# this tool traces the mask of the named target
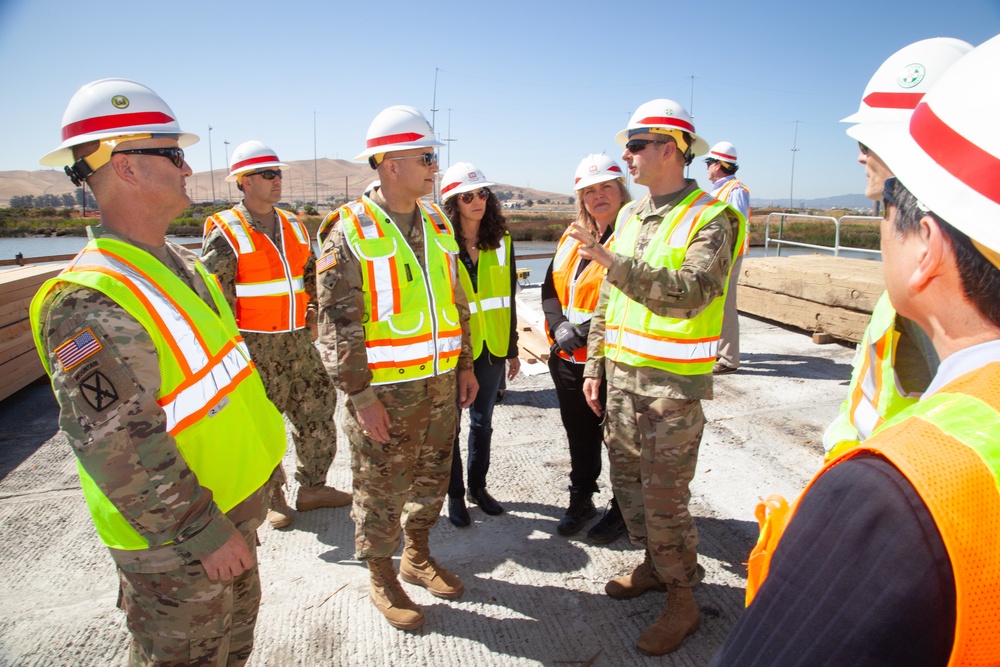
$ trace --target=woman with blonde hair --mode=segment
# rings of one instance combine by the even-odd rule
[[[605,274],[604,267],[578,256],[579,243],[564,233],[543,283],[541,296],[547,331],[552,348],[549,365],[559,402],[561,418],[567,433],[571,461],[569,506],[556,528],[560,535],[568,536],[579,532],[586,522],[597,515],[592,496],[598,490],[597,481],[601,471],[603,434],[601,421],[588,406],[583,391],[583,372],[587,357],[587,338],[590,320],[597,303],[600,286]],[[631,198],[624,183],[624,172],[615,160],[604,154],[591,154],[582,160],[576,171],[577,222],[586,226],[605,248],[612,240],[615,222],[620,210]],[[625,525],[617,501],[612,497],[604,516],[588,533],[588,539],[599,544],[609,544],[625,533]],[[601,382],[600,397],[603,403],[606,395],[606,383]]]

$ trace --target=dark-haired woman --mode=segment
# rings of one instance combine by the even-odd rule
[[[468,490],[464,486],[458,427],[456,433],[448,499],[449,520],[458,527],[468,526],[472,522],[465,503],[466,498],[489,515],[501,515],[505,510],[486,490],[486,478],[489,467],[492,432],[492,416],[502,378],[512,379],[519,372],[515,306],[516,270],[511,240],[498,198],[489,188],[495,184],[486,180],[482,172],[470,163],[460,162],[450,167],[443,176],[441,191],[445,211],[452,222],[459,247],[459,276],[470,305],[474,368],[479,387],[476,399],[469,408],[470,422],[468,441]]]

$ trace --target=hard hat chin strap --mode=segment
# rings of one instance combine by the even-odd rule
[[[80,158],[71,165],[64,168],[66,173],[74,184],[78,187],[99,169],[110,161],[113,149],[122,142],[152,138],[153,134],[137,134],[112,137],[101,140],[97,149],[88,155]]]

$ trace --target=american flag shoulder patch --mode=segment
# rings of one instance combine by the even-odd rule
[[[89,328],[82,331],[56,349],[54,353],[62,365],[64,371],[74,367],[101,350],[102,345]]]
[[[331,251],[321,257],[316,262],[316,267],[317,273],[321,273],[331,268],[337,264],[337,259],[335,251]]]

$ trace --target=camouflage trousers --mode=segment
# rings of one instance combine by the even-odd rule
[[[292,427],[292,438],[296,455],[296,479],[302,487],[325,484],[328,470],[335,457],[337,436],[334,418],[337,397],[335,388],[323,364],[318,351],[312,344],[308,328],[295,332],[279,334],[246,334],[248,347],[264,383],[267,395],[280,412],[284,413]],[[283,474],[277,482],[284,480]]]
[[[698,532],[688,508],[690,497],[689,485],[694,476],[705,420],[699,400],[656,398],[633,394],[609,385],[606,408],[605,441],[609,449],[610,479],[633,544],[648,550],[658,573],[667,582],[691,587],[703,578],[704,570],[697,562]]]
[[[133,667],[143,666],[174,667],[188,666],[203,667],[239,667],[246,663],[252,650],[254,633],[261,596],[261,589],[256,558],[256,531],[242,532],[255,563],[251,569],[229,581],[209,581],[200,562],[162,573],[133,573],[119,569],[120,589],[118,606],[127,614],[127,625],[132,635],[129,664]]]
[[[434,526],[441,511],[449,480],[452,462],[452,447],[456,432],[456,371],[423,380],[372,387],[389,414],[390,425],[389,442],[381,443],[364,436],[356,418],[356,411],[350,402],[345,406],[343,427],[351,445],[353,480],[353,499],[352,516],[356,525],[356,555],[361,560],[393,556],[400,544],[401,530],[428,530]]]
[[[737,307],[737,284],[741,270],[743,255],[739,255],[733,264],[730,274],[724,308],[723,321],[717,356],[718,360],[725,365],[732,368],[739,368],[740,364],[739,333],[739,321]]]

